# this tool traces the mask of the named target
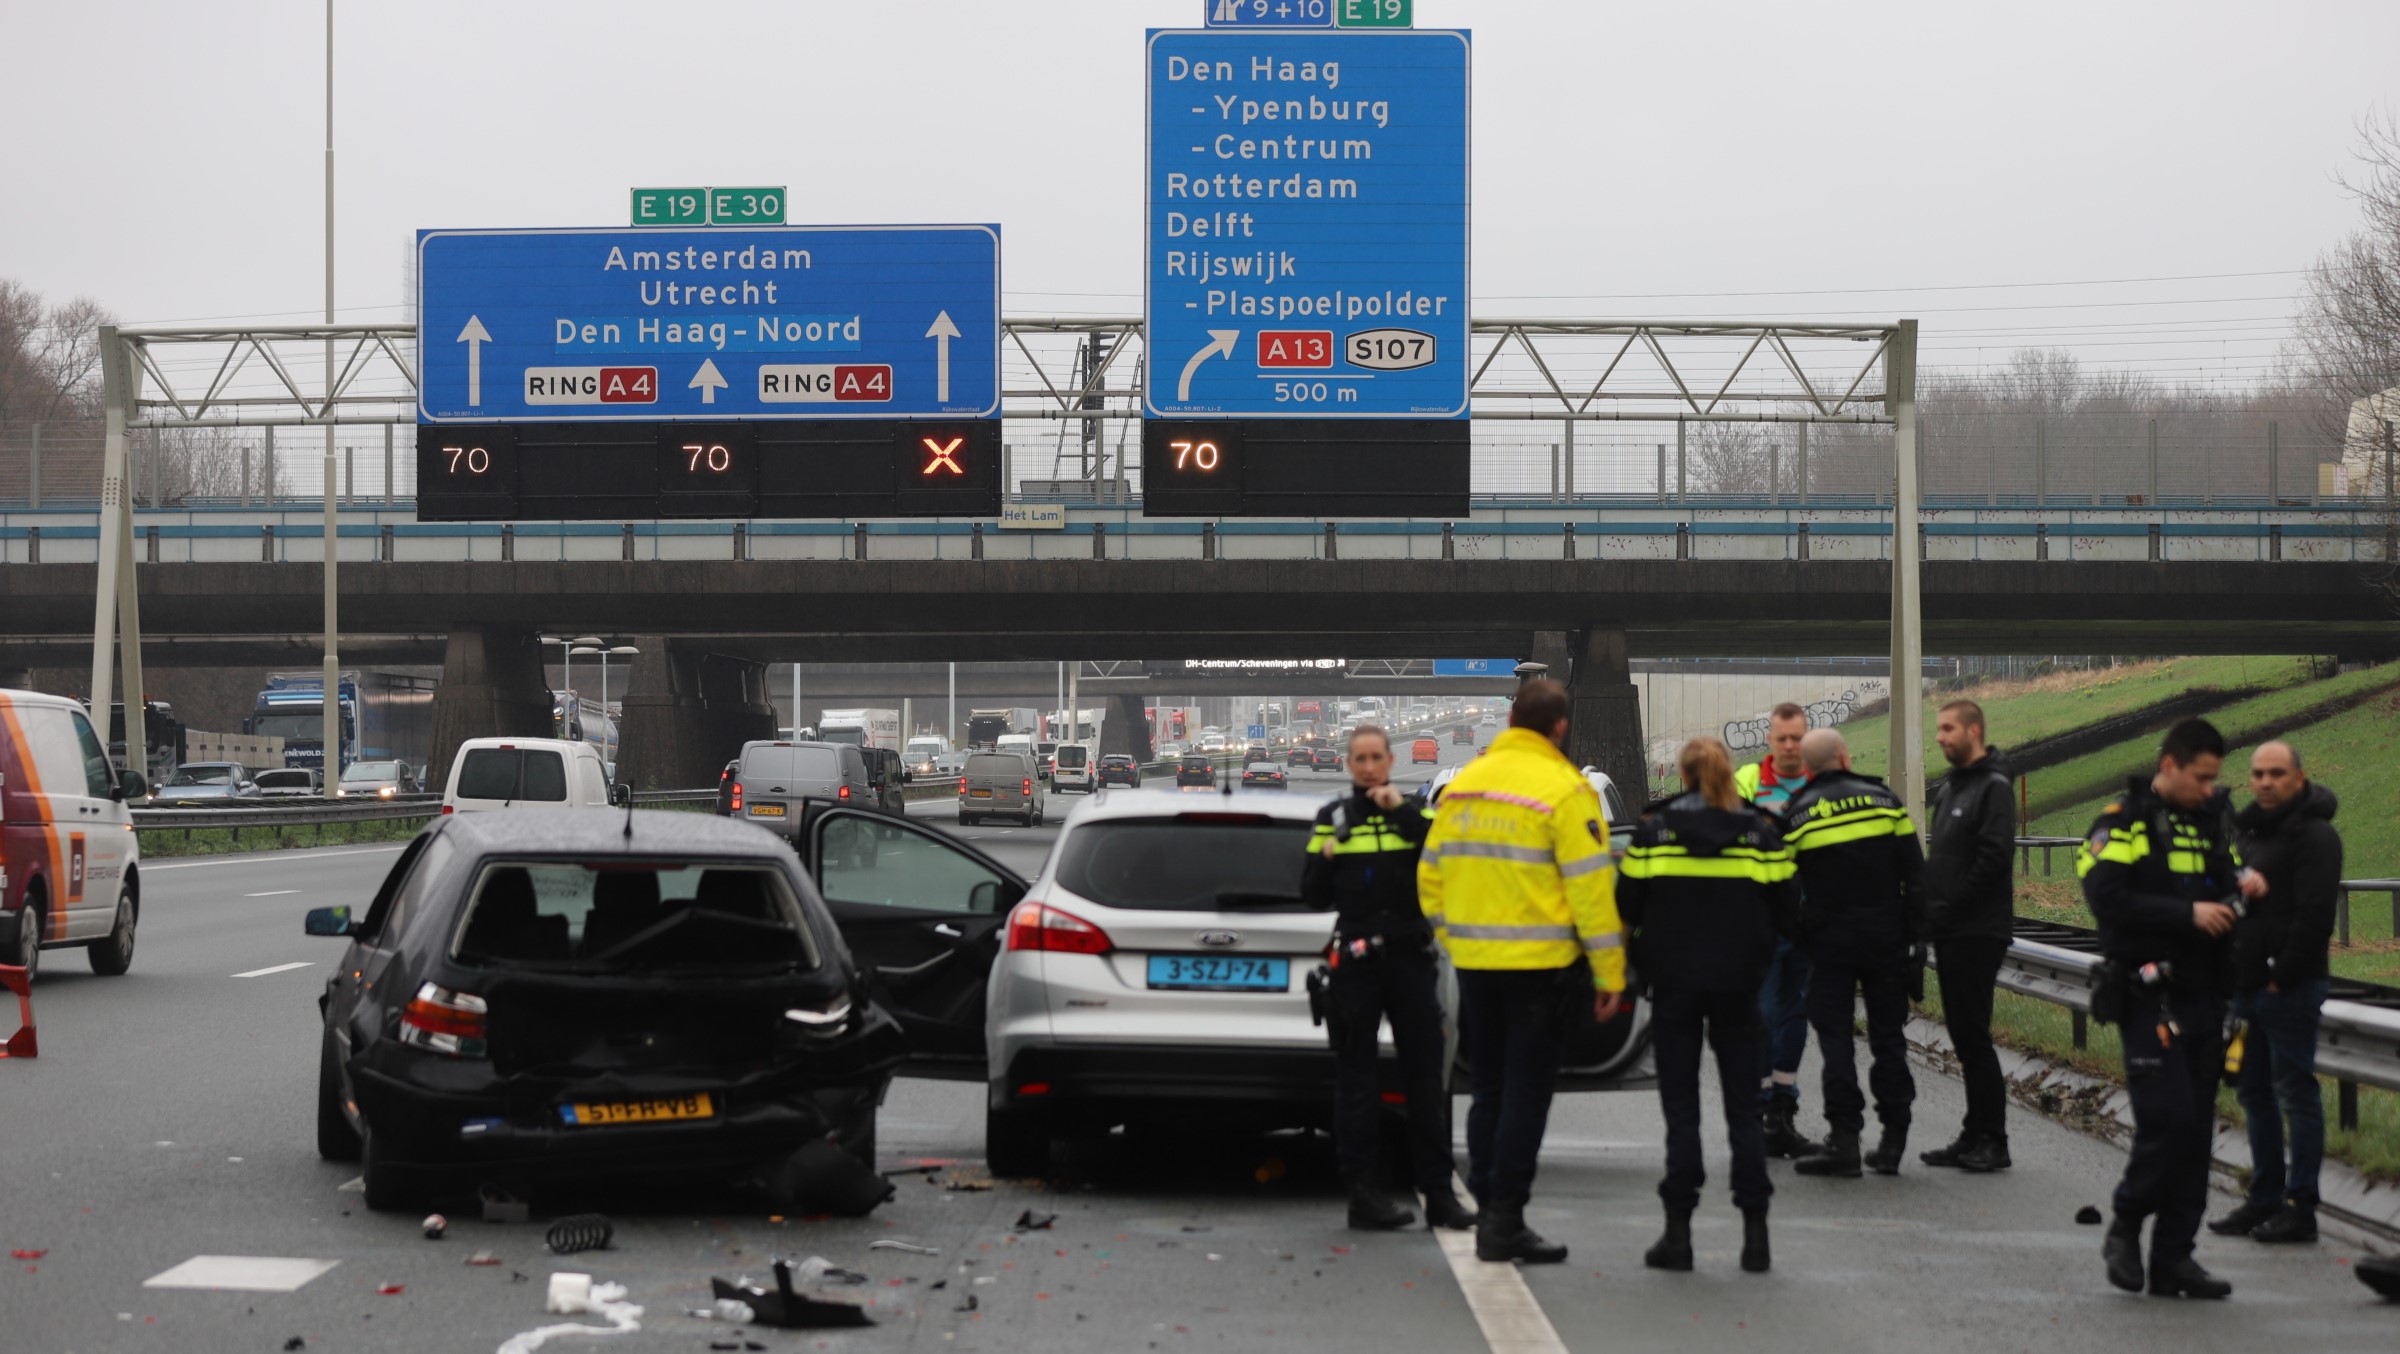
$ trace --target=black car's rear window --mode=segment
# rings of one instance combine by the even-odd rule
[[[552,861],[496,861],[484,866],[454,943],[454,955],[461,961],[495,966],[615,972],[727,967],[793,967],[805,972],[819,966],[819,954],[784,878],[766,865],[619,862],[597,865]]]
[[[1236,813],[1156,819],[1120,819],[1088,824],[1065,835],[1055,878],[1065,890],[1108,907],[1154,910],[1298,910],[1306,844],[1313,826],[1307,821]]]
[[[456,796],[461,799],[543,802],[562,802],[567,798],[563,759],[556,751],[545,749],[479,748],[467,751],[459,776]]]
[[[1188,770],[1213,770],[1213,763],[1210,758],[1204,755],[1187,755],[1182,760],[1182,768]]]

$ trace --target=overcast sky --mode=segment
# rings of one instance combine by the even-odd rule
[[[2001,4],[1419,0],[1417,24],[1474,30],[1475,284],[1478,314],[1922,316],[1928,366],[1998,360],[2018,344],[2054,344],[2177,379],[2243,383],[2274,351],[2301,268],[2357,219],[2338,187],[2360,114],[2400,95],[2400,4],[2392,0],[2116,0]],[[1010,313],[1135,313],[1141,289],[1143,28],[1198,25],[1205,0],[573,0],[341,2],[336,31],[339,305],[346,319],[398,318],[410,232],[420,227],[622,225],[633,184],[789,184],[794,223],[992,221],[1004,225]],[[315,314],[322,303],[323,4],[302,0],[13,0],[1,8],[0,271],[58,299],[89,294],[135,322]]]

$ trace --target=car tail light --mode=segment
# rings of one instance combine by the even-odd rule
[[[401,1016],[399,1038],[401,1043],[459,1057],[484,1057],[487,1052],[487,1026],[488,1004],[482,997],[424,982],[406,1006]]]
[[[1006,948],[1013,951],[1034,951],[1097,955],[1105,954],[1113,950],[1113,944],[1102,929],[1063,911],[1032,900],[1018,904],[1009,917]]]
[[[839,787],[837,791],[837,800],[842,801],[848,800],[851,796],[851,788],[846,784]]]
[[[962,797],[967,795],[968,791],[968,782],[966,777],[962,776],[960,779],[958,789],[959,793]]]
[[[1023,781],[1022,788],[1022,793],[1029,797],[1032,792],[1032,782],[1031,778],[1027,778]]]
[[[729,807],[730,812],[738,813],[742,811],[744,800],[744,788],[741,782],[735,781],[731,787]]]
[[[455,812],[454,806],[445,803],[440,810],[443,815],[449,815]]]

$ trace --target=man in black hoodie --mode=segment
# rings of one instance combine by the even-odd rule
[[[2235,1016],[2248,1024],[2237,1092],[2248,1124],[2254,1169],[2246,1203],[2209,1225],[2212,1232],[2274,1243],[2314,1241],[2317,1235],[2318,1176],[2324,1148],[2324,1113],[2314,1069],[2320,1013],[2328,991],[2327,952],[2343,868],[2343,844],[2332,822],[2338,805],[2333,792],[2308,780],[2296,748],[2278,739],[2258,746],[2250,760],[2253,804],[2238,815],[2244,857],[2267,878],[2267,892],[2235,927]],[[2289,1165],[2285,1159],[2284,1121],[2289,1120]]]
[[[1940,707],[1935,738],[1951,766],[1931,806],[1926,876],[1943,1014],[1966,1087],[1966,1117],[1955,1142],[1919,1154],[1925,1164],[1985,1173],[2011,1166],[2005,1123],[2006,1087],[1991,1035],[1996,980],[2012,939],[2015,812],[2012,773],[1999,750],[1986,744],[1985,714],[1977,702],[1959,698]]]

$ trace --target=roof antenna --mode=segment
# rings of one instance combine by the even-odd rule
[[[635,805],[632,788],[629,783],[619,783],[625,797],[626,816],[622,833],[623,839],[630,840],[633,834],[633,817]]]

